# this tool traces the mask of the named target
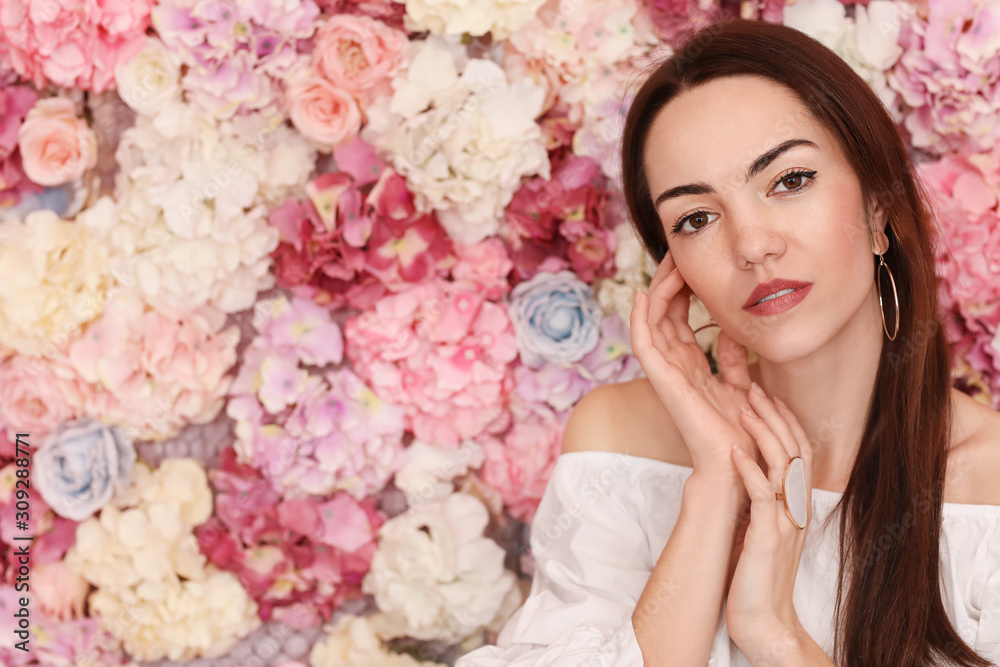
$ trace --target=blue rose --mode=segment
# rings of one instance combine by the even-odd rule
[[[87,418],[62,424],[49,435],[34,456],[32,480],[42,496],[57,515],[81,522],[103,507],[117,491],[130,483],[132,467],[136,459],[136,453],[131,440],[119,429]]]
[[[570,271],[540,272],[530,280],[518,284],[511,292],[509,311],[522,360],[528,367],[537,368],[547,363],[568,364],[580,360],[598,344],[601,324],[604,314],[590,287]]]

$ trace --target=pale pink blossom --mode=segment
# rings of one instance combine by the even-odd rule
[[[404,62],[408,41],[405,33],[391,28],[382,22],[368,17],[348,14],[336,14],[327,19],[317,30],[312,56],[314,65],[322,76],[335,86],[357,96],[363,95],[379,84],[392,77]]]
[[[18,143],[25,173],[33,181],[41,185],[53,186],[76,180],[97,164],[97,138],[85,120],[77,116],[73,102],[64,98],[52,97],[39,100],[28,113],[18,131]]]

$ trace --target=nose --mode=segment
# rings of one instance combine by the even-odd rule
[[[733,253],[738,266],[748,268],[755,264],[763,264],[770,256],[772,260],[785,252],[786,242],[777,222],[769,220],[766,211],[744,211],[731,216],[731,224],[727,226],[731,232]]]

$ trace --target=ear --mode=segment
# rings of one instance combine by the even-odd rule
[[[888,238],[885,233],[888,220],[888,215],[881,203],[876,200],[873,204],[869,206],[869,213],[868,218],[871,237],[871,248],[874,253],[884,253],[888,248]]]

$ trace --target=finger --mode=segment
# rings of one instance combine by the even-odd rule
[[[792,433],[784,418],[778,411],[774,403],[771,399],[755,390],[751,390],[748,394],[750,405],[756,413],[768,426],[784,447],[790,459],[801,454],[797,440]],[[755,382],[751,385],[760,388]]]
[[[649,296],[641,290],[637,290],[635,302],[630,317],[630,337],[633,352],[648,375],[652,364],[656,364],[659,369],[661,364],[665,364],[664,359],[669,350],[670,342],[664,335],[661,327],[651,327],[648,322]]]
[[[650,327],[657,327],[663,323],[670,324],[666,327],[662,327],[664,335],[668,340],[675,340],[679,338],[676,323],[666,315],[673,298],[684,285],[683,276],[675,269],[658,285],[655,292],[651,290],[648,294],[649,300],[649,308],[647,320]]]
[[[754,438],[768,468],[768,475],[775,487],[780,488],[782,483],[782,477],[786,466],[791,457],[784,446],[765,421],[752,410],[744,407],[741,414],[740,422],[748,433]]]
[[[751,501],[751,522],[753,519],[754,506],[760,507],[776,500],[774,488],[757,463],[740,447],[736,446],[733,451],[733,457],[734,464],[744,483]]]
[[[734,386],[749,390],[751,383],[746,347],[732,339],[726,331],[720,329],[718,340],[718,349],[720,373],[725,381]]]
[[[690,306],[693,293],[689,285],[685,282],[669,304],[667,313],[668,317],[673,323],[678,336],[683,342],[697,344],[694,332],[689,322],[690,316]]]
[[[668,250],[652,276],[648,291],[652,291],[666,276],[677,267],[669,250]]]
[[[799,454],[803,459],[807,471],[811,470],[811,465],[814,453],[812,444],[797,418],[788,406],[779,399],[775,398],[774,402],[777,409],[784,419],[799,446]]]

